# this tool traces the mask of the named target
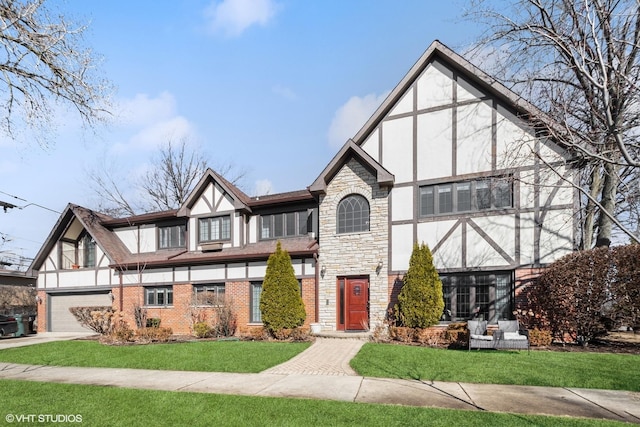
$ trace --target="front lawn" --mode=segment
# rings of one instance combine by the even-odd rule
[[[482,351],[452,350],[389,344],[378,344],[366,343],[351,362],[351,366],[362,376],[396,378],[457,382],[503,384],[604,389],[617,390],[640,391],[640,355],[578,352],[530,351]]]
[[[619,422],[559,417],[535,416],[485,412],[352,403],[332,401],[282,398],[255,397],[131,389],[108,387],[22,381],[0,380],[0,419],[12,424],[33,425],[144,426],[263,426],[267,425],[290,426],[390,426],[394,425],[411,426],[512,426],[516,425],[547,426],[624,426]],[[57,417],[58,422],[40,423],[38,417]],[[24,421],[24,416],[34,416],[34,421],[30,423]]]
[[[288,360],[309,347],[310,343],[255,342],[233,341],[201,341],[195,342],[141,345],[111,346],[88,340],[52,342],[23,347],[0,350],[0,362],[42,365],[150,369],[219,372],[256,373]]]

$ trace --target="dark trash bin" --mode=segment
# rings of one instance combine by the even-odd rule
[[[35,320],[37,315],[33,314],[24,317],[27,317],[27,320],[25,324],[25,328],[26,334],[32,334],[36,333],[35,326]]]
[[[21,314],[17,314],[13,316],[15,319],[17,323],[17,330],[14,334],[14,337],[19,337],[25,335],[25,327],[23,319],[23,317]]]

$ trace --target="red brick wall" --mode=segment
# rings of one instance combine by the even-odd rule
[[[245,326],[249,323],[250,317],[250,282],[246,281],[241,282],[229,282],[225,284],[225,299],[231,294],[233,306],[237,319],[238,327]]]
[[[191,327],[196,315],[210,323],[215,318],[215,308],[197,307],[192,307],[193,289],[192,284],[173,284],[173,307],[147,307],[147,318],[161,318],[161,326],[171,328],[174,334],[191,334]],[[245,327],[249,324],[250,316],[250,281],[230,281],[225,283],[225,297],[231,304],[236,314],[238,327]],[[134,309],[135,305],[144,306],[144,286],[129,286],[124,288],[123,297],[123,305],[124,319],[131,327],[135,329]],[[305,327],[315,321],[315,280],[312,278],[302,279],[302,294],[307,316],[305,322]],[[114,309],[119,309],[119,298],[120,287],[112,288],[114,296]]]
[[[38,301],[37,306],[37,333],[47,332],[46,317],[46,312],[47,296],[45,291],[41,290],[37,292]]]
[[[302,297],[306,312],[306,318],[304,324],[306,326],[308,326],[316,321],[316,305],[315,301],[316,301],[315,279],[310,278],[308,279],[302,279]]]

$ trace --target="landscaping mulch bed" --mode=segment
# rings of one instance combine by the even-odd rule
[[[538,348],[539,350],[546,349],[553,351],[578,352],[622,353],[633,354],[640,354],[640,333],[626,332],[613,332],[604,337],[597,339],[585,346],[572,343],[555,343],[548,347]]]

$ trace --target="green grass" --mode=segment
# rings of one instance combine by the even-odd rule
[[[640,391],[640,355],[579,352],[525,351],[483,351],[451,350],[388,344],[377,344],[367,343],[350,363],[352,367],[362,376],[460,382],[586,388]]]
[[[611,421],[591,420],[562,417],[532,416],[496,413],[353,403],[330,401],[221,395],[129,389],[108,387],[5,380],[0,380],[0,424],[5,425],[6,416],[37,415],[80,415],[83,422],[69,423],[50,423],[54,425],[126,426],[213,426],[217,425],[232,426],[344,426],[364,425],[371,426],[424,426],[515,426],[620,426],[625,424]],[[45,423],[21,423],[14,421],[14,425],[50,425]]]
[[[237,341],[206,341],[183,343],[119,346],[110,346],[87,340],[53,342],[23,347],[0,350],[0,362],[43,365],[151,369],[220,372],[257,373],[286,361],[309,347],[310,343],[249,342]]]

